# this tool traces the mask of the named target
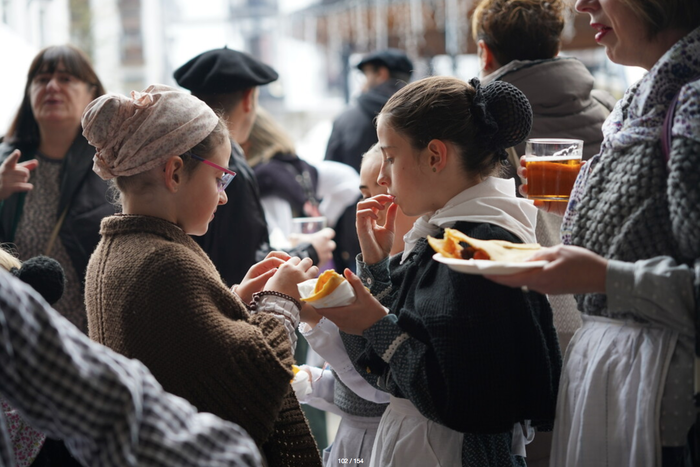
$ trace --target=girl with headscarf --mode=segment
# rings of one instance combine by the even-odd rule
[[[204,235],[217,207],[228,201],[224,190],[236,174],[226,168],[231,149],[225,125],[205,103],[187,93],[165,86],[154,84],[141,93],[133,92],[131,98],[109,94],[90,103],[83,116],[84,136],[97,148],[93,170],[104,179],[115,179],[124,213],[104,220],[101,227],[101,240],[89,263],[86,281],[86,301],[90,337],[120,353],[144,361],[165,389],[188,400],[200,409],[240,424],[255,440],[271,466],[320,465],[320,459],[306,421],[291,389],[294,336],[300,313],[298,283],[313,277],[319,272],[309,259],[292,258],[281,252],[272,252],[266,259],[251,267],[246,277],[229,291],[209,258],[188,235]]]

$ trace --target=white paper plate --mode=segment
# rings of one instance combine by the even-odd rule
[[[545,260],[526,262],[499,262],[488,260],[477,260],[471,259],[467,260],[443,257],[440,253],[435,253],[432,259],[445,264],[451,269],[460,273],[482,275],[503,275],[512,274],[544,266],[549,262]]]

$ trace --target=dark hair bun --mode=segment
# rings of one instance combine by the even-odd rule
[[[510,83],[498,80],[490,83],[483,88],[484,97],[488,111],[492,114],[499,127],[496,139],[502,142],[504,148],[515,146],[527,138],[531,131],[533,114],[530,104],[524,93]]]
[[[497,128],[491,139],[492,149],[498,152],[503,152],[507,148],[517,145],[527,138],[531,130],[533,114],[530,104],[525,95],[517,88],[511,84],[503,81],[494,81],[485,86],[481,87],[478,79],[474,78],[469,82],[476,90],[475,105],[482,101],[484,107],[487,121],[491,119],[495,122]]]
[[[58,301],[63,294],[65,279],[63,269],[59,262],[50,257],[42,256],[37,256],[24,261],[20,269],[13,268],[11,272],[21,280],[35,289],[48,303],[52,305]]]

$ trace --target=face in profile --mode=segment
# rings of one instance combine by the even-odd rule
[[[430,201],[430,191],[438,188],[428,186],[429,180],[429,168],[425,151],[416,150],[408,139],[387,124],[384,116],[380,116],[377,127],[377,133],[380,147],[383,156],[377,183],[386,188],[387,193],[395,197],[394,201],[407,216],[420,216],[433,210]]]
[[[201,161],[194,170],[188,175],[177,193],[178,219],[177,224],[189,235],[203,235],[207,232],[209,223],[213,220],[217,207],[227,203],[227,196],[225,191],[219,191],[219,183],[224,175],[223,171]],[[214,150],[210,156],[203,155],[201,156],[222,167],[228,167],[231,148],[229,139],[225,137],[223,142]]]
[[[60,62],[53,72],[39,71],[30,82],[29,94],[33,114],[39,125],[62,124],[73,124],[79,127],[81,118],[84,110],[94,97],[94,87],[67,72],[64,63]]]
[[[366,92],[382,83],[385,80],[382,73],[382,68],[372,64],[368,64],[362,67],[362,72],[365,78],[365,81],[362,88],[362,92]]]
[[[595,37],[596,42],[605,47],[607,56],[615,63],[631,66],[641,66],[649,69],[657,58],[647,58],[646,54],[652,47],[644,47],[650,45],[646,25],[622,0],[577,0],[576,5],[577,12],[590,14],[590,25],[597,30]]]
[[[368,155],[363,159],[360,171],[360,189],[363,199],[369,198],[379,194],[387,194],[387,188],[378,184],[378,179],[382,163],[382,153],[373,153]],[[378,214],[379,218],[378,223],[384,226],[386,211],[379,211]]]

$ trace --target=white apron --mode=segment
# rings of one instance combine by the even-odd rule
[[[437,467],[453,467],[462,465],[461,459],[463,434],[455,431],[425,418],[409,400],[391,396],[388,408],[381,419],[372,452],[370,467],[403,467],[408,466]]]
[[[366,465],[370,464],[371,454],[381,417],[363,417],[344,414],[341,419],[334,441],[330,446],[323,451],[323,465],[326,467],[336,467],[344,463],[348,465],[353,465],[362,464]]]
[[[550,463],[550,467],[626,467],[660,467],[661,445],[659,435],[659,414],[664,381],[678,336],[675,332],[636,323],[583,315],[583,325],[575,334],[566,353],[560,384]]]

